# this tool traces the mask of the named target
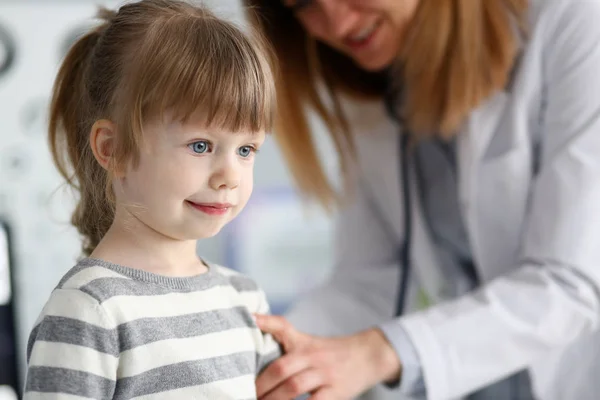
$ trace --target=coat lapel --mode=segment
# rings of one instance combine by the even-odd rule
[[[465,221],[474,258],[480,260],[479,248],[477,239],[482,233],[478,231],[477,216],[478,209],[477,204],[477,175],[480,164],[498,127],[499,122],[504,114],[508,101],[508,94],[503,91],[495,95],[474,111],[465,123],[461,132],[458,137],[458,180],[459,200]]]

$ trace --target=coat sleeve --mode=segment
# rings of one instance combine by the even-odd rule
[[[287,316],[295,326],[308,333],[323,335],[332,335],[349,334],[376,324],[393,316],[399,277],[398,255],[399,245],[387,229],[385,223],[368,197],[367,191],[359,184],[353,194],[351,199],[335,218],[335,263],[333,271],[327,283],[305,296],[291,308]]]
[[[379,325],[397,353],[403,361],[403,377],[400,384],[389,385],[388,388],[410,395],[423,392],[423,379],[418,357],[407,335],[401,326],[395,324],[380,325],[393,316],[398,293],[398,287],[400,276],[399,256],[400,243],[388,229],[391,225],[383,219],[364,186],[358,185],[349,203],[336,218],[335,251],[336,266],[328,283],[301,299],[292,309],[286,317],[299,329],[309,333],[329,336],[347,334],[360,330]]]

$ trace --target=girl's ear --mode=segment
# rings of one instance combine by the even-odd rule
[[[111,120],[102,119],[95,122],[92,127],[90,134],[90,145],[95,158],[102,168],[117,176],[119,171],[113,169],[115,168],[113,156],[114,148],[116,140],[116,126]]]

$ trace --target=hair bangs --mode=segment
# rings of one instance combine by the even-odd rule
[[[266,46],[258,36],[245,35],[232,25],[210,16],[204,16],[175,21],[171,20],[160,28],[178,31],[176,35],[164,35],[176,39],[163,44],[150,53],[144,69],[145,85],[141,92],[147,94],[141,99],[144,117],[157,115],[162,117],[167,112],[178,120],[187,121],[194,115],[201,115],[203,126],[234,132],[250,132],[271,131],[275,105],[275,92],[274,79]]]

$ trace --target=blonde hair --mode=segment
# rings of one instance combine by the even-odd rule
[[[116,13],[102,8],[98,15],[103,21],[100,26],[84,35],[71,47],[60,68],[54,84],[49,123],[49,143],[56,166],[69,185],[78,190],[79,200],[71,221],[83,238],[83,253],[89,255],[113,223],[115,206],[111,183],[111,171],[127,162],[137,163],[144,122],[169,110],[176,111],[175,117],[185,121],[198,109],[206,116],[206,125],[233,131],[267,131],[271,129],[275,101],[274,75],[272,70],[269,49],[259,35],[247,35],[231,23],[219,19],[207,9],[178,1],[158,0],[145,0],[122,6]],[[91,151],[89,139],[92,126],[98,119],[109,119],[115,123],[118,133],[114,147],[109,172],[101,167]]]
[[[402,86],[404,107],[400,110],[407,126],[418,138],[434,133],[445,137],[453,135],[470,112],[492,94],[505,86],[513,65],[519,44],[518,32],[523,27],[528,0],[421,0],[407,33],[407,38],[393,70],[396,80],[393,84]],[[327,179],[314,146],[306,116],[306,105],[313,108],[326,124],[338,154],[342,173],[346,183],[350,182],[349,171],[354,158],[353,140],[339,103],[339,93],[366,98],[381,99],[390,87],[385,73],[362,71],[351,59],[321,43],[313,43],[291,11],[279,1],[263,0],[245,0],[253,24],[264,32],[273,45],[279,61],[280,74],[276,83],[278,107],[278,114],[275,123],[276,138],[288,163],[297,185],[306,197],[318,199],[327,209],[337,205],[346,193],[338,193]],[[317,92],[317,82],[323,82],[333,102],[333,111],[327,108]]]

